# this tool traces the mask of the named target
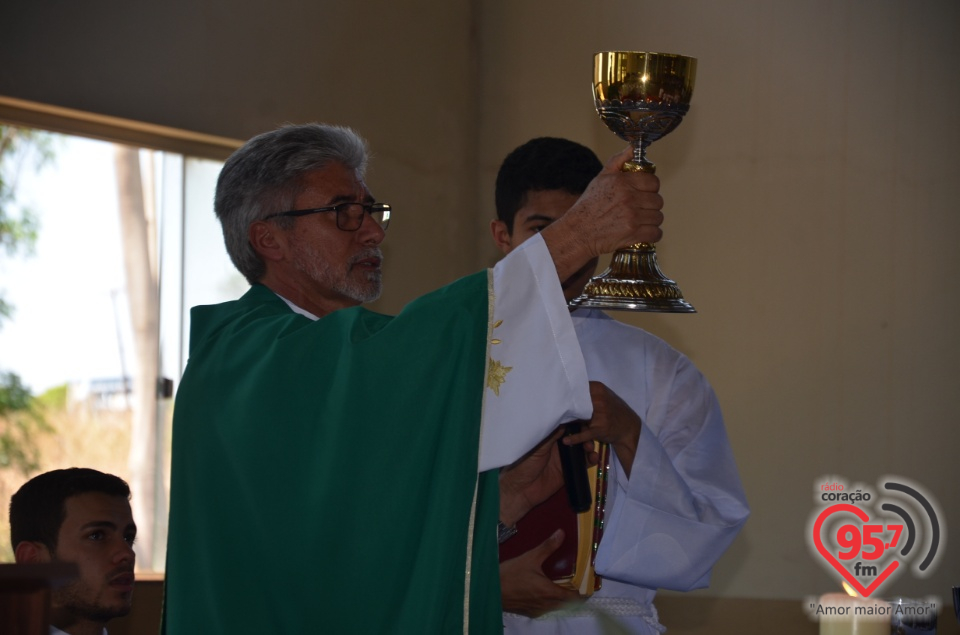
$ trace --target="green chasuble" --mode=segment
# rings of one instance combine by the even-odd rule
[[[477,476],[478,452],[489,329],[488,274],[480,272],[414,301],[394,318],[357,308],[338,311],[315,322],[297,314],[267,288],[256,285],[238,301],[193,309],[189,361],[178,392],[174,416],[172,486],[163,631],[168,635],[347,633],[465,633],[465,614],[472,634],[502,632],[496,537],[498,498],[496,470]]]

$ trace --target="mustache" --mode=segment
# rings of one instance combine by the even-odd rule
[[[373,247],[364,250],[348,259],[348,265],[352,267],[354,265],[363,260],[375,258],[382,262],[383,258],[382,252],[379,247]]]

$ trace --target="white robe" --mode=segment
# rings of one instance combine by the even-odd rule
[[[603,382],[617,394],[642,418],[642,429],[629,481],[612,451],[605,529],[596,558],[596,569],[603,577],[602,588],[578,611],[550,614],[536,620],[504,613],[506,635],[589,634],[602,632],[600,622],[590,611],[603,610],[628,626],[632,634],[651,635],[660,629],[652,602],[657,587],[684,591],[708,586],[712,567],[734,539],[749,512],[715,394],[703,376],[686,357],[652,334],[616,321],[598,310],[577,310],[573,318],[590,380]]]

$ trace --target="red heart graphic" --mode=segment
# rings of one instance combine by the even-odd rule
[[[813,538],[818,551],[863,597],[868,597],[900,565],[896,559],[890,563],[868,587],[864,587],[824,546],[821,539],[821,528],[827,517],[834,513],[844,511],[854,514],[865,523],[869,521],[868,513],[853,505],[847,504],[836,504],[827,508],[818,516],[813,529]]]

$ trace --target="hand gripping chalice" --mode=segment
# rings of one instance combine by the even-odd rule
[[[695,58],[669,54],[637,52],[603,52],[594,55],[594,77],[593,90],[597,112],[608,128],[621,138],[633,144],[634,158],[623,166],[624,171],[655,172],[655,165],[646,158],[647,146],[676,128],[688,110],[694,84],[697,62]],[[657,312],[692,313],[696,311],[683,297],[677,284],[664,276],[657,264],[655,246],[650,243],[638,243],[615,251],[609,268],[587,284],[582,295],[570,302],[571,308],[581,306],[611,309]]]

